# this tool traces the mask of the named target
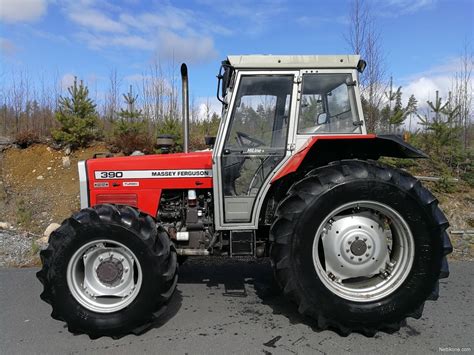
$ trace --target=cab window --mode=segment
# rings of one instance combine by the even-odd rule
[[[354,84],[351,74],[305,74],[303,77],[301,103],[299,112],[298,131],[299,134],[332,133],[361,133],[361,128],[358,123],[359,119],[356,104],[354,89]]]

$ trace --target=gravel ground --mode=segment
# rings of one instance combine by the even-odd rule
[[[6,230],[0,230],[0,267],[20,267],[31,266],[36,263],[37,257],[34,253],[34,244],[33,246],[34,237],[27,233],[22,233]]]

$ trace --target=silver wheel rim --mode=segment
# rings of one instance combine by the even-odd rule
[[[386,205],[375,201],[356,201],[341,206],[329,213],[318,229],[313,244],[313,263],[318,276],[323,284],[333,293],[345,299],[360,302],[372,302],[383,298],[392,293],[401,286],[411,271],[414,258],[414,241],[412,233],[408,225],[404,219],[398,212]]]
[[[140,264],[134,253],[126,246],[118,242],[107,239],[102,239],[87,243],[77,250],[69,261],[67,271],[67,281],[69,289],[74,298],[84,307],[91,311],[102,313],[109,313],[118,311],[128,306],[137,296],[140,290],[142,282],[142,272]]]

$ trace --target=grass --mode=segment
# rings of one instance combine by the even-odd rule
[[[24,227],[28,227],[31,225],[32,219],[32,215],[31,211],[24,200],[20,200],[18,203],[17,209],[16,213],[17,221],[20,225]]]

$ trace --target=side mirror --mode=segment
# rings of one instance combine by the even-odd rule
[[[327,113],[320,113],[317,117],[317,125],[321,125],[327,123]]]

